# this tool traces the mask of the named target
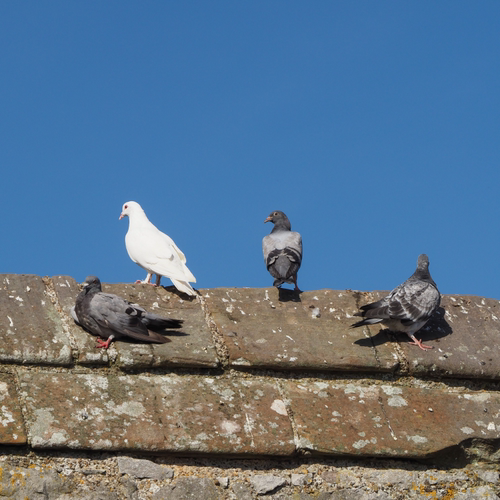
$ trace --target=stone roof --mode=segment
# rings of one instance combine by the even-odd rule
[[[381,458],[422,460],[458,468],[476,462],[499,465],[500,397],[500,301],[473,296],[445,295],[437,315],[417,336],[436,348],[425,352],[409,344],[406,335],[394,336],[376,325],[350,330],[357,307],[380,297],[384,292],[317,290],[300,294],[276,289],[232,288],[200,289],[200,296],[190,300],[172,289],[138,284],[103,284],[103,291],[116,293],[159,314],[185,320],[182,331],[170,335],[171,342],[162,345],[115,342],[109,350],[95,349],[95,339],[73,323],[69,312],[80,289],[72,277],[1,274],[0,305],[0,444],[29,453],[69,451],[167,455],[207,458],[225,457],[231,459],[272,457],[294,459],[311,456],[354,459]]]

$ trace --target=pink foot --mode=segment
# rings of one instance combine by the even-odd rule
[[[98,345],[96,345],[96,348],[101,348],[108,349],[110,344],[113,339],[113,336],[111,336],[105,341],[101,340],[103,339],[98,338],[96,339],[98,343]]]
[[[435,348],[432,346],[425,345],[419,340],[413,337],[413,340],[415,340],[408,343],[412,345],[417,345],[420,349],[424,350],[431,349]]]

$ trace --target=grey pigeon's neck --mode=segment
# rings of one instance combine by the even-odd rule
[[[282,231],[289,231],[291,230],[291,226],[290,222],[287,218],[285,219],[281,219],[275,222],[272,230],[271,233]]]
[[[94,285],[88,286],[86,287],[85,292],[86,295],[94,295],[102,291],[101,286],[96,284],[92,284]]]
[[[421,267],[417,267],[417,268],[412,277],[432,284],[436,287],[436,285],[432,278],[428,269],[428,265],[426,265]]]

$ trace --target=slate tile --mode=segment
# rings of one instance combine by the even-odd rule
[[[127,450],[249,455],[291,455],[294,450],[293,434],[284,404],[275,385],[264,381],[235,380],[194,376],[99,375],[25,372],[19,374],[22,395],[26,403],[28,437],[33,448],[63,448],[122,451]]]
[[[448,390],[373,384],[315,382],[311,381],[299,382],[288,381],[284,384],[294,417],[300,449],[334,455],[355,455],[424,458],[470,439],[497,441],[500,429],[500,394],[495,392]]]
[[[357,309],[355,292],[327,290],[300,293],[300,300],[294,292],[272,288],[265,289],[244,288],[240,289],[224,288],[201,290],[202,295],[212,316],[228,347],[231,366],[244,369],[259,368],[282,370],[324,370],[379,372],[392,372],[398,367],[398,360],[392,346],[385,344],[374,348],[370,339],[365,337],[362,330],[348,328],[356,320],[351,316]]]
[[[72,355],[69,338],[64,330],[61,318],[41,278],[33,275],[2,274],[0,278],[0,310],[5,311],[0,317],[0,362],[9,363],[24,363],[54,365],[69,365],[72,361]]]
[[[24,422],[17,396],[16,386],[14,378],[11,374],[0,373],[0,444],[5,445],[21,445],[26,444],[27,440],[26,434],[24,428]]]

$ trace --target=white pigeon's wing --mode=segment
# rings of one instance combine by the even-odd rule
[[[128,230],[126,237],[126,247],[130,257],[136,263],[150,272],[163,276],[180,280],[186,280],[193,276],[189,273],[185,273],[185,266],[177,252],[175,244],[169,237],[152,226],[151,228],[145,228],[140,231]],[[181,251],[182,258],[185,258]]]
[[[196,282],[196,279],[189,269],[186,264],[187,260],[185,256],[182,251],[178,248],[176,244],[170,238],[172,245],[172,246],[174,253],[176,253],[180,260],[182,264],[182,268],[185,275],[185,276],[184,280],[190,282]]]

